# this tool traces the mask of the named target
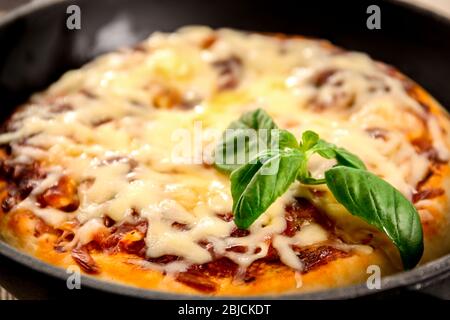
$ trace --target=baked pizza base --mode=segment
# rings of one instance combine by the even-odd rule
[[[141,265],[141,258],[127,253],[119,253],[109,254],[96,251],[89,253],[95,261],[97,268],[102,271],[94,276],[102,280],[116,282],[143,288],[168,292],[196,295],[200,294],[217,295],[239,295],[243,296],[316,291],[363,283],[367,281],[372,272],[368,272],[368,266],[375,265],[380,267],[381,277],[400,271],[382,250],[373,250],[370,254],[366,252],[356,253],[346,256],[341,253],[330,253],[326,250],[315,250],[315,255],[311,259],[311,263],[316,264],[311,270],[304,274],[298,274],[292,269],[276,260],[272,261],[261,260],[254,263],[247,271],[245,276],[237,277],[230,269],[230,263],[217,263],[197,272],[187,273],[181,277],[171,276]],[[67,252],[59,252],[54,249],[57,239],[56,235],[46,234],[36,237],[36,225],[43,222],[29,213],[13,213],[14,217],[3,218],[1,223],[8,223],[8,228],[1,228],[8,231],[3,233],[7,242],[36,257],[50,264],[65,268],[77,266],[74,262],[72,255]],[[82,269],[84,273],[93,274]]]
[[[306,263],[306,269],[300,274],[284,264],[274,255],[256,261],[244,272],[240,271],[235,264],[223,259],[218,259],[207,264],[195,266],[187,271],[174,275],[153,269],[139,254],[132,254],[126,250],[105,250],[95,245],[76,251],[65,251],[58,247],[62,231],[49,226],[32,212],[24,210],[15,210],[10,212],[0,212],[0,234],[5,241],[29,254],[49,263],[64,268],[78,264],[82,271],[103,280],[123,283],[138,287],[177,293],[219,295],[253,295],[316,291],[362,283],[366,281],[370,275],[367,268],[372,265],[379,266],[383,277],[401,271],[401,264],[395,249],[389,241],[381,236],[378,241],[366,246],[352,250],[337,249],[326,242],[311,246],[298,253]],[[413,128],[408,128],[419,152],[429,152],[432,159],[428,175],[416,186],[417,192],[413,201],[430,200],[432,204],[425,203],[426,215],[418,207],[424,229],[425,249],[422,264],[437,258],[450,252],[450,170],[448,161],[433,159],[430,137],[421,131],[415,136]],[[379,63],[379,68],[394,78],[402,82],[408,95],[423,106],[426,112],[433,115],[448,138],[450,130],[450,117],[444,110],[426,91],[391,67]],[[2,187],[2,198],[6,200],[11,181],[3,178]],[[327,42],[321,42],[322,46],[331,52],[342,53],[342,49],[333,46]],[[346,244],[354,244],[351,234],[345,235],[345,231],[340,231],[344,233],[339,235]],[[338,227],[344,229],[349,220],[333,221]],[[281,41],[292,38],[281,35],[271,35]],[[5,151],[1,158],[8,157]]]

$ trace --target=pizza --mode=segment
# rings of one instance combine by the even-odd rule
[[[281,128],[300,140],[303,133],[313,131],[325,140],[356,155],[371,175],[389,183],[417,213],[424,248],[419,265],[450,253],[450,174],[449,169],[450,115],[421,87],[392,67],[373,60],[366,54],[344,50],[322,40],[276,34],[261,34],[196,26],[182,28],[173,33],[155,33],[137,46],[102,55],[78,70],[69,71],[43,92],[37,93],[16,109],[2,127],[0,159],[1,197],[0,232],[2,240],[39,259],[62,268],[77,266],[82,272],[98,279],[160,291],[198,295],[222,295],[245,296],[315,291],[361,283],[367,280],[369,266],[378,266],[383,276],[404,271],[398,244],[381,229],[349,211],[326,184],[306,184],[296,180],[291,182],[265,206],[248,227],[238,227],[230,176],[215,167],[215,147],[229,124],[252,110],[262,110]],[[316,155],[310,158],[307,174],[320,178],[333,161]],[[254,209],[250,204],[243,214]],[[266,188],[277,190],[278,184]]]

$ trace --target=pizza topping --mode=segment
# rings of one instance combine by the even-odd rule
[[[96,274],[100,272],[100,270],[98,266],[90,254],[87,248],[82,246],[83,247],[79,247],[72,249],[71,254],[72,257],[85,273]]]
[[[334,69],[324,69],[326,70],[322,70],[317,74],[316,74],[314,80],[313,78],[313,82],[314,86],[319,87],[320,87],[327,83],[327,81],[338,71]]]
[[[217,284],[208,277],[201,272],[192,270],[193,271],[179,273],[176,277],[176,280],[188,286],[203,292],[211,293],[217,290]]]
[[[138,220],[131,223],[127,222],[122,223],[119,225],[112,228],[109,232],[109,236],[104,239],[101,244],[101,247],[106,249],[111,252],[115,252],[122,251],[133,254],[136,254],[140,256],[145,256],[145,241],[144,241],[148,226],[148,222],[145,220]]]
[[[226,59],[213,62],[213,67],[217,70],[218,74],[217,86],[219,90],[227,90],[236,88],[238,86],[242,71],[242,62],[240,58],[234,55]]]
[[[27,163],[14,162],[7,160],[1,160],[0,167],[0,176],[9,182],[8,187],[8,191],[6,197],[3,199],[1,207],[4,212],[8,212],[15,206],[30,195],[33,190],[39,183],[38,181],[45,177],[45,173],[37,162]]]
[[[336,259],[341,258],[348,257],[349,253],[335,248],[331,246],[318,246],[320,247],[315,247],[297,248],[296,252],[298,256],[303,263],[304,267],[304,272],[307,272]]]
[[[222,258],[236,265],[239,270],[251,269],[260,261],[280,261],[297,270],[308,267],[308,262],[299,258],[297,251],[303,247],[335,246],[334,227],[325,217],[330,215],[329,208],[338,205],[324,186],[310,185],[305,186],[304,182],[324,181],[326,171],[338,161],[357,164],[343,149],[359,156],[368,170],[387,181],[409,199],[423,190],[416,187],[436,160],[448,161],[448,139],[436,117],[408,94],[402,82],[364,54],[332,50],[321,42],[305,39],[278,39],[262,35],[204,28],[188,28],[171,35],[156,33],[134,50],[125,50],[103,56],[79,70],[70,71],[45,92],[33,96],[27,104],[13,115],[0,139],[8,151],[0,172],[8,183],[8,194],[3,203],[5,211],[30,210],[49,226],[58,230],[68,221],[78,221],[75,227],[62,231],[60,249],[71,250],[81,244],[90,249],[131,253],[156,269],[168,273],[186,272],[190,267],[208,264]],[[337,155],[329,160],[314,153],[302,171],[302,183],[293,178],[295,170],[283,171],[283,182],[271,184],[267,192],[267,204],[246,230],[233,221],[233,198],[228,177],[213,168],[213,150],[227,124],[236,120],[243,112],[262,107],[274,119],[265,123],[270,130],[276,124],[291,131],[281,134],[287,148],[296,149],[302,133],[312,130],[328,141],[326,154]],[[297,152],[290,150],[280,158],[270,157],[271,161],[287,164],[302,160]],[[411,141],[420,136],[416,131],[430,132],[424,149]],[[338,256],[325,249],[317,257]],[[415,198],[426,196],[431,201],[438,192],[432,191]],[[255,118],[239,123],[247,127]],[[224,167],[222,172],[231,172],[236,168]],[[268,191],[274,191],[279,197],[271,197]],[[342,148],[330,148],[331,143]],[[215,285],[204,285],[212,290]]]
[[[217,36],[214,34],[209,34],[201,41],[201,45],[200,45],[202,49],[210,49],[214,44],[217,40]]]
[[[315,222],[324,228],[328,230],[333,230],[333,224],[331,220],[325,215],[316,208],[311,202],[304,198],[295,198],[295,201],[287,206],[286,207],[286,220],[287,224],[286,228],[283,233],[285,235],[291,237],[295,236],[296,233],[301,230],[301,227],[306,224],[310,224],[311,222]]]
[[[414,194],[412,199],[414,203],[424,199],[431,199],[445,194],[445,191],[441,188],[430,188],[432,189],[427,189],[421,190],[418,192]]]
[[[368,171],[362,160],[347,150],[323,140],[314,132],[308,130],[302,134],[301,141],[297,142],[294,137],[285,130],[278,129],[268,115],[260,109],[243,115],[241,123],[248,119],[255,119],[251,124],[256,134],[270,124],[271,134],[278,138],[278,143],[271,143],[268,149],[261,151],[255,156],[248,157],[245,163],[234,168],[230,174],[234,219],[237,226],[244,229],[249,228],[261,214],[265,212],[275,200],[288,190],[295,180],[305,185],[326,184],[336,200],[352,214],[360,218],[388,236],[398,249],[405,269],[413,268],[420,260],[424,250],[422,225],[416,208],[396,189],[390,184]],[[301,271],[303,266],[287,248],[294,243],[280,236],[275,236],[273,246],[283,253],[280,257],[282,261]],[[325,159],[333,159],[337,162],[329,169],[325,169],[324,178],[313,178],[308,167],[308,160],[316,154]],[[233,150],[234,154],[251,152],[251,148],[242,143],[236,142],[239,136],[234,136],[232,140],[223,139],[216,150]],[[322,239],[319,232],[313,232],[313,242],[325,241],[327,238]],[[224,170],[223,158],[218,153],[217,169]],[[311,243],[301,243],[306,246]],[[301,242],[302,238],[295,240]]]
[[[373,138],[376,139],[383,139],[381,140],[387,141],[388,134],[387,130],[386,130],[382,128],[368,128],[364,130]]]
[[[34,234],[35,237],[38,237],[45,234],[54,234],[58,235],[59,234],[59,230],[57,230],[47,224],[41,219],[36,217],[35,231]]]
[[[152,95],[152,99],[151,104],[157,108],[168,109],[181,105],[182,101],[182,98],[180,94],[176,89],[165,86],[158,84],[153,84],[149,86],[150,88],[150,94]]]
[[[56,185],[51,187],[46,190],[41,194],[37,196],[37,201],[41,207],[45,208],[47,206],[67,212],[72,212],[77,209],[79,205],[79,201],[77,192],[77,188],[74,181],[66,176],[62,176],[59,180]]]

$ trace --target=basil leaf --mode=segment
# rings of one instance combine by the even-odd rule
[[[321,139],[320,139],[314,147],[309,150],[310,153],[317,153],[324,158],[329,159],[337,158],[336,157],[336,146]]]
[[[254,130],[265,129],[269,130],[273,129],[277,129],[278,127],[273,120],[267,113],[264,109],[258,108],[256,110],[244,113],[239,120],[235,121],[230,124],[229,128],[234,129],[240,128],[249,129],[256,129]]]
[[[331,159],[335,158],[338,164],[343,166],[366,170],[366,166],[362,160],[354,154],[343,148],[337,146],[333,144],[327,142],[323,140],[319,140],[315,146],[309,150],[312,152],[318,153],[318,154],[327,159]]]
[[[295,181],[300,163],[303,158],[303,154],[297,150],[293,149],[286,149],[288,150],[271,151],[258,155],[254,164],[248,163],[236,170],[231,175],[231,192],[233,199],[233,210],[235,223],[239,228],[246,229],[263,213],[267,210],[272,203],[288,189],[291,184]]]
[[[352,153],[343,148],[338,147],[333,144],[320,139],[316,132],[310,131],[305,131],[302,136],[302,142],[301,147],[302,151],[306,152],[310,154],[317,153],[323,157],[327,159],[331,159],[335,158],[339,164],[344,166],[362,169],[367,170],[362,160],[358,157]]]
[[[224,133],[217,146],[215,152],[215,164],[216,168],[226,173],[230,173],[249,161],[259,153],[270,148],[271,144],[271,130],[278,128],[269,115],[262,109],[258,109],[254,111],[248,112],[242,115],[239,120],[232,122]],[[262,129],[266,131],[257,132]]]
[[[336,155],[336,159],[339,165],[350,167],[363,170],[367,170],[367,169],[363,161],[358,157],[352,153],[343,148],[336,147],[334,151],[335,151]]]
[[[304,162],[300,166],[298,177],[298,180],[304,184],[313,185],[322,184],[326,183],[325,179],[319,179],[313,178],[308,170],[307,165],[309,158],[312,154],[316,153],[326,159],[336,159],[338,165],[340,165],[362,169],[366,169],[364,163],[355,155],[346,150],[319,138],[319,137],[314,131],[305,131],[302,136],[302,143],[300,148],[306,155]]]
[[[239,120],[232,123],[224,134],[216,150],[216,168],[231,174],[231,191],[233,199],[233,210],[235,223],[240,228],[247,228],[263,213],[267,210],[274,201],[286,191],[296,178],[306,184],[326,184],[339,202],[352,214],[361,218],[386,234],[398,248],[405,270],[414,267],[419,261],[423,253],[423,236],[421,223],[416,209],[400,192],[386,182],[367,171],[363,162],[355,155],[345,149],[320,139],[316,132],[308,131],[303,133],[300,145],[290,132],[278,128],[268,114],[262,108],[243,115]],[[308,169],[308,158],[315,153],[327,159],[336,159],[337,165],[325,172],[325,179],[314,179]]]
[[[215,167],[224,172],[229,173],[238,168],[244,163],[248,162],[252,157],[258,153],[258,145],[259,141],[257,137],[257,132],[243,129],[227,129],[224,133],[215,150]]]
[[[323,184],[326,182],[325,179],[317,179],[312,177],[308,169],[308,160],[307,156],[304,156],[300,164],[297,178],[301,183],[309,185],[314,185]]]
[[[257,156],[257,154],[270,149],[299,148],[296,138],[288,131],[279,129],[270,116],[262,109],[256,110],[243,114],[239,120],[232,122],[224,133],[217,146],[215,152],[215,167],[224,172],[230,173]]]
[[[413,204],[409,201],[397,190],[389,184],[375,175],[367,171],[347,167],[339,166],[331,169],[325,173],[326,183],[335,197],[351,214],[359,217],[383,232],[391,239],[398,249],[405,269],[412,269],[419,261],[423,253],[423,236],[422,227],[419,216]]]
[[[316,145],[319,140],[319,138],[318,134],[312,131],[308,130],[309,131],[305,131],[302,135],[302,142],[301,147],[302,151],[306,152],[307,151]]]
[[[294,135],[290,133],[290,132],[286,130],[281,129],[279,130],[273,130],[272,133],[272,139],[271,148],[276,149],[282,150],[286,148],[297,149],[299,148],[299,145]]]

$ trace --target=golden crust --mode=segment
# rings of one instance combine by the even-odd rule
[[[211,275],[209,279],[218,285],[215,291],[206,293],[216,295],[248,295],[271,294],[295,292],[307,292],[335,288],[367,281],[370,274],[366,269],[371,265],[376,265],[380,267],[382,276],[388,275],[398,271],[382,251],[376,249],[371,253],[357,253],[347,257],[339,258],[316,268],[303,275],[299,276],[290,268],[281,264],[266,262],[262,262],[258,265],[257,276],[251,281],[237,280],[230,276],[223,276]],[[176,278],[134,263],[138,259],[136,256],[124,253],[109,254],[100,252],[91,253],[101,272],[96,277],[103,280],[120,282],[128,285],[167,292],[193,294],[205,293],[180,282]],[[77,266],[69,252],[59,252],[54,249],[57,237],[48,233],[35,237],[35,229],[40,220],[28,212],[15,212],[2,219],[1,231],[8,242],[50,264],[65,268]]]

